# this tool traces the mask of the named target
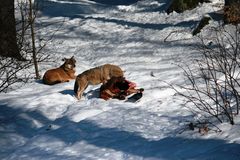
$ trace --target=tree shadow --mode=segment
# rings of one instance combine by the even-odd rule
[[[95,17],[89,16],[75,15],[74,18],[80,18],[85,20],[90,19],[91,19],[104,22],[115,23],[119,25],[130,27],[137,27],[145,29],[161,30],[168,27],[190,27],[194,26],[199,22],[197,21],[192,20],[188,21],[184,21],[176,24],[164,23],[146,23],[132,22],[124,20],[117,19],[111,18],[112,19],[101,17]]]
[[[94,1],[94,2],[106,5],[130,5],[135,3],[139,1],[140,0],[91,0],[89,1]]]
[[[67,0],[63,0],[61,3],[56,1],[44,0],[36,0],[35,3],[38,4],[38,8],[41,13],[42,14],[46,16],[55,17],[65,17],[74,18],[74,15],[84,14],[82,15],[101,13],[109,8],[115,7],[117,5],[129,5],[137,2],[139,0],[97,0],[83,1]],[[95,3],[90,3],[92,2],[97,2]]]
[[[74,1],[69,1],[70,3],[67,3],[68,2],[67,0],[66,3],[63,3],[53,1],[45,0],[36,0],[35,3],[37,3],[39,8],[39,12],[40,10],[42,15],[53,17],[67,17],[72,18],[72,16],[79,14],[92,14],[97,13],[98,10],[104,10],[106,6],[94,4],[82,1],[79,1],[74,3]]]
[[[106,10],[107,12],[109,8],[113,8],[117,5],[130,5],[135,3],[139,1],[140,0],[89,0],[97,3],[92,3],[84,1],[67,0],[63,1],[63,3],[53,1],[45,0],[36,0],[35,2],[38,4],[39,8],[38,8],[41,12],[41,14],[52,17],[66,17],[73,18],[77,15],[83,14],[82,15],[101,13]],[[165,0],[159,0],[161,1],[159,2],[164,4],[154,9],[152,8],[147,8],[139,12],[151,12],[164,11],[169,2]]]
[[[162,5],[152,8],[154,7],[146,8],[145,10],[145,8],[140,11],[141,12],[165,12],[169,7],[171,3],[171,1],[167,0],[155,0],[157,1]]]
[[[0,146],[4,149],[1,153],[0,159],[6,157],[10,150],[6,150],[6,145],[11,145],[10,135],[13,133],[24,137],[28,139],[35,137],[43,138],[44,136],[56,138],[66,144],[66,145],[73,144],[83,141],[97,147],[96,149],[103,148],[114,150],[117,152],[123,152],[124,154],[128,154],[145,158],[178,160],[181,159],[191,159],[200,160],[208,158],[208,159],[231,160],[239,159],[240,157],[239,151],[240,147],[240,144],[232,143],[228,143],[224,140],[212,139],[190,139],[183,137],[172,136],[157,140],[151,140],[141,136],[136,132],[125,131],[120,128],[111,128],[102,126],[93,121],[85,119],[79,122],[74,122],[70,120],[65,116],[55,120],[50,120],[40,113],[40,112],[13,108],[5,105],[0,105],[0,121],[1,125],[4,130],[0,130],[1,134],[0,142],[2,142],[4,137],[6,137],[5,141],[10,143],[6,143]],[[38,121],[45,125],[39,128],[35,127],[32,123]],[[41,150],[42,156],[45,151],[47,155],[53,157],[58,155],[49,155],[48,151]],[[47,128],[51,125],[55,125],[60,126],[57,128]],[[25,148],[25,155],[28,151],[28,148]],[[8,126],[16,126],[13,128],[9,129]],[[36,147],[34,151],[38,151]],[[43,141],[42,143],[48,143]],[[77,158],[76,156],[71,158]]]
[[[102,148],[115,149],[113,150],[124,152],[124,153],[142,157],[144,158],[169,159],[173,160],[186,159],[192,159],[201,160],[207,157],[211,159],[236,159],[240,158],[240,154],[238,153],[240,148],[240,144],[227,144],[224,140],[210,139],[191,139],[180,137],[168,137],[158,140],[149,140],[143,137],[138,135],[137,133],[124,131],[117,128],[103,128],[95,123],[91,121],[87,120],[80,121],[82,122],[72,124],[77,128],[71,130],[70,126],[68,130],[61,128],[58,130],[65,130],[64,135],[73,135],[68,138],[64,137],[64,141],[68,143],[75,143],[83,140],[88,142],[86,143]],[[54,137],[58,136],[59,131],[49,133]],[[75,129],[82,131],[80,135]]]
[[[189,21],[181,22],[177,24],[163,23],[144,23],[134,22],[118,19],[110,18],[98,17],[94,17],[90,16],[91,14],[102,13],[102,11],[106,10],[107,6],[105,6],[106,4],[112,6],[110,5],[126,4],[130,5],[129,4],[135,3],[139,0],[117,0],[119,1],[111,0],[91,0],[105,5],[94,4],[87,2],[85,2],[85,3],[81,1],[75,4],[76,3],[59,3],[51,1],[46,0],[44,1],[37,0],[37,4],[38,3],[43,7],[40,7],[41,14],[52,17],[68,17],[72,19],[76,18],[80,18],[84,20],[92,19],[95,20],[104,22],[115,23],[119,25],[131,27],[137,27],[145,29],[161,30],[168,27],[190,27],[197,24],[199,22],[197,21],[192,21],[194,20]],[[165,5],[161,6],[165,8]]]

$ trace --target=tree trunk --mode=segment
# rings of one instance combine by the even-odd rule
[[[16,30],[15,18],[14,5],[14,0],[2,0],[0,4],[0,56],[8,57],[12,57],[17,59],[19,60],[23,60],[22,56],[20,54],[19,49],[17,45]]]
[[[240,22],[240,0],[225,0],[224,13],[224,23],[226,24],[230,23],[234,25],[238,25]]]
[[[35,20],[35,15],[33,15],[33,7],[32,0],[29,0],[29,20],[31,31],[32,48],[33,59],[35,71],[36,79],[40,79],[39,69],[38,68],[37,55],[36,51],[35,38],[34,24]]]
[[[178,12],[176,13],[181,13],[185,11],[185,10],[189,10],[194,8],[198,6],[200,2],[201,3],[206,2],[211,2],[208,0],[172,0],[170,3],[170,4],[166,11],[168,14],[174,11]]]
[[[225,0],[225,6],[228,6],[233,4],[234,3],[240,3],[240,0]]]

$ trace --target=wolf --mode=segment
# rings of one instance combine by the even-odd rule
[[[74,87],[74,91],[76,95],[76,98],[80,100],[84,91],[90,83],[91,86],[92,85],[96,85],[102,83],[106,83],[107,81],[108,80],[113,77],[123,77],[124,73],[122,69],[118,66],[111,64],[104,64],[104,65],[93,68],[90,69],[83,72],[77,76],[75,82]]]
[[[76,61],[73,55],[71,58],[67,58],[61,59],[65,62],[59,67],[54,69],[47,70],[44,75],[43,78],[43,83],[49,85],[53,85],[59,83],[65,82],[69,82],[71,80],[76,78],[75,73]]]

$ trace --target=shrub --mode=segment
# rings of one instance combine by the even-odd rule
[[[202,115],[201,116],[204,120],[212,123],[213,119],[217,120],[222,123],[226,121],[233,125],[235,123],[234,120],[235,115],[239,114],[240,98],[240,56],[240,29],[237,25],[236,27],[232,26],[231,29],[222,28],[218,28],[214,30],[215,36],[211,38],[211,43],[206,43],[203,37],[201,39],[201,44],[197,48],[197,50],[200,55],[200,57],[194,59],[192,65],[180,66],[183,70],[186,78],[187,78],[186,84],[179,86],[182,90],[181,92],[174,88],[179,95],[183,96],[186,100],[186,105],[189,103],[193,104],[195,107],[190,106],[192,111],[198,115]]]

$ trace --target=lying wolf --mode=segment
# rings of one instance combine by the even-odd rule
[[[46,84],[51,85],[64,82],[70,82],[68,81],[76,78],[75,73],[76,61],[73,56],[72,57],[68,59],[66,58],[63,59],[64,63],[64,64],[57,68],[46,71],[43,77],[43,83]]]
[[[106,64],[104,65],[87,70],[77,76],[74,87],[74,91],[76,95],[77,99],[81,99],[83,93],[89,84],[92,85],[96,85],[102,83],[106,83],[107,81],[108,80],[113,77],[123,77],[123,73],[122,69],[118,66],[110,64]]]

